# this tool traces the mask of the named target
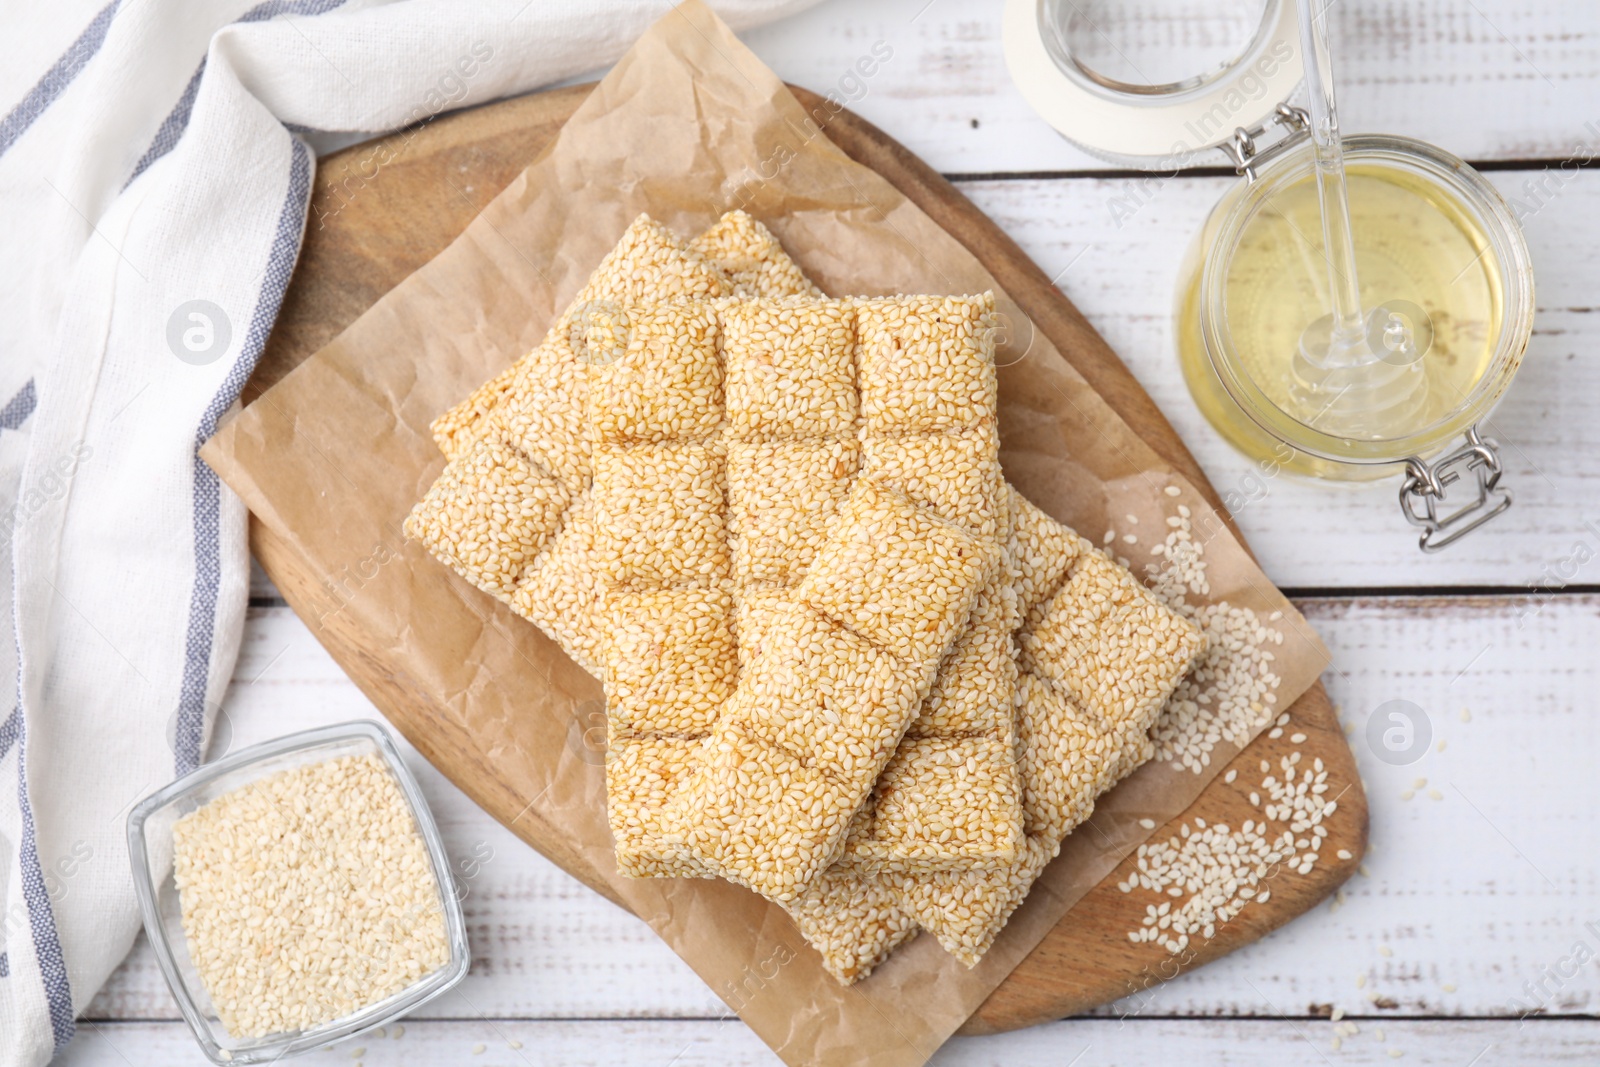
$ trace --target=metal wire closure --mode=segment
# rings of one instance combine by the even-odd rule
[[[1423,529],[1419,542],[1420,550],[1429,553],[1439,551],[1480,527],[1508,509],[1514,501],[1510,490],[1496,488],[1502,472],[1496,441],[1480,438],[1477,426],[1467,429],[1465,446],[1429,464],[1416,456],[1405,460],[1406,475],[1399,492],[1401,510],[1410,523]],[[1472,475],[1477,490],[1475,499],[1440,517],[1440,505],[1445,502],[1448,489],[1468,474]]]
[[[1269,120],[1250,127],[1239,127],[1235,129],[1232,139],[1218,147],[1234,162],[1236,172],[1253,184],[1257,177],[1256,168],[1309,138],[1310,117],[1306,109],[1280,101]],[[1269,125],[1283,128],[1287,132],[1278,141],[1264,147],[1258,142],[1268,131]]]

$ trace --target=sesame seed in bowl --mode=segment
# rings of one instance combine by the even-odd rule
[[[130,853],[146,930],[181,1010],[207,1057],[219,1064],[268,1062],[383,1027],[455,984],[467,971],[469,957],[460,905],[451,887],[447,857],[423,797],[387,731],[374,722],[355,722],[289,735],[203,767],[142,801],[128,818]]]

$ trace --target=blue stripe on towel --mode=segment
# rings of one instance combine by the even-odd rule
[[[14,744],[17,749],[17,793],[22,825],[21,843],[18,850],[24,902],[28,910],[35,953],[49,1009],[55,1051],[59,1052],[73,1037],[75,1029],[71,990],[49,895],[38,854],[35,826],[27,786],[27,745],[25,717],[19,704],[0,728],[0,742],[7,750]]]
[[[67,50],[0,123],[0,155],[4,154],[31,125],[66,89],[102,46],[121,0],[111,0],[97,15]]]
[[[205,411],[194,438],[194,488],[193,517],[195,576],[191,597],[182,684],[174,731],[175,771],[180,776],[198,767],[205,719],[205,703],[220,579],[220,483],[215,473],[199,456],[199,448],[213,435],[219,418],[235,401],[260,356],[292,274],[304,227],[309,198],[312,163],[309,148],[297,138],[291,138],[292,156],[288,189],[268,258],[263,283],[239,357]]]
[[[207,61],[203,57],[177,102],[159,128],[151,144],[135,166],[124,187],[130,184],[154,162],[172,150],[187,127]],[[267,21],[281,14],[290,13],[312,16],[318,15],[343,5],[348,0],[267,0],[241,15],[237,22],[244,23]]]
[[[15,430],[21,427],[37,406],[37,398],[34,379],[29,379],[19,390],[0,410],[0,430]]]
[[[159,128],[151,144],[138,162],[123,188],[132,183],[148,166],[167,153],[175,146],[189,121],[198,90],[207,63],[203,58],[186,86],[177,103]]]
[[[4,722],[0,722],[0,759],[4,758],[19,737],[22,723],[22,713],[20,707],[17,707]]]

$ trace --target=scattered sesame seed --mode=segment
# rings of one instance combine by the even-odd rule
[[[1165,487],[1164,492],[1168,497],[1177,497],[1181,495],[1181,490],[1176,486],[1168,485],[1170,486]]]
[[[1157,824],[1151,818],[1141,818],[1139,821],[1139,825],[1146,830],[1154,830]]]
[[[1389,1058],[1399,1058],[1404,1055],[1403,1051],[1397,1048],[1390,1048],[1388,1052]]]
[[[364,1055],[366,1051],[366,1047],[361,1047],[354,1049],[350,1054],[351,1059],[361,1059]]]
[[[1332,1037],[1330,1044],[1330,1050],[1336,1052],[1340,1051],[1342,1044],[1340,1036],[1336,1035]]]
[[[1124,543],[1131,545],[1138,543],[1138,538],[1133,534],[1129,533],[1124,535],[1122,539]]]
[[[396,1025],[393,1030],[391,1035],[393,1039],[398,1039],[402,1037],[405,1031],[405,1027],[402,1025]]]
[[[512,1050],[519,1050],[523,1047],[523,1043],[518,1040],[510,1040],[508,1043],[508,1047]]]
[[[1175,907],[1172,900],[1149,905],[1141,929],[1128,932],[1133,943],[1155,941],[1172,954],[1184,950],[1192,936],[1212,938],[1217,928],[1234,918],[1248,903],[1269,901],[1271,892],[1263,885],[1277,864],[1306,876],[1314,867],[1326,829],[1321,823],[1331,812],[1311,786],[1320,783],[1311,768],[1296,774],[1302,755],[1297,751],[1282,758],[1283,781],[1268,773],[1261,783],[1268,796],[1264,821],[1248,820],[1238,830],[1197,817],[1179,827],[1179,834],[1164,843],[1141,845],[1137,852],[1139,873],[1131,881],[1143,889],[1172,898],[1188,897]],[[1259,806],[1260,796],[1252,791],[1251,802]],[[1334,907],[1343,905],[1342,892]]]
[[[1404,791],[1400,794],[1400,798],[1405,801],[1413,799],[1415,795],[1415,791],[1409,789]]]
[[[1463,707],[1460,712],[1460,719],[1463,723],[1471,721],[1471,712],[1467,707]]]
[[[1190,598],[1207,598],[1210,592],[1204,541],[1195,537],[1189,508],[1179,504],[1178,515],[1166,518],[1168,530],[1158,564],[1146,565],[1149,587],[1158,600],[1199,627],[1206,634],[1207,646],[1187,676],[1177,685],[1151,732],[1158,760],[1176,764],[1200,774],[1208,767],[1218,744],[1246,746],[1273,714],[1281,678],[1272,670],[1276,660],[1269,647],[1283,644],[1284,632],[1268,625],[1252,610],[1223,601],[1191,603]]]
[[[1392,957],[1393,953],[1391,948],[1385,944],[1379,946],[1379,954],[1385,957]]]
[[[1330,1021],[1334,1022],[1338,1022],[1344,1018],[1345,1014],[1344,1009],[1338,1006],[1334,1007],[1330,1016]]]
[[[1436,748],[1436,752],[1442,753],[1446,750],[1447,744],[1447,739],[1441,738],[1438,742]]]
[[[1420,777],[1415,780],[1413,788],[1420,790],[1427,785],[1427,778],[1423,777]]]
[[[1305,742],[1307,738],[1306,734],[1298,732],[1290,736],[1291,741],[1296,744],[1301,744]]]
[[[1445,993],[1455,993],[1457,990],[1457,986],[1452,983],[1444,983],[1441,987]]]
[[[1137,525],[1139,521],[1136,515],[1130,513],[1125,516],[1127,522],[1131,525]]]
[[[1352,859],[1352,853],[1348,850],[1344,849],[1340,849],[1335,853],[1338,859],[1346,861]]]
[[[1116,535],[1114,529],[1108,529],[1104,535],[1103,542],[1104,544],[1108,545],[1115,541]]]
[[[1274,724],[1277,726],[1286,726],[1290,720],[1290,714],[1287,711],[1278,717]]]
[[[1356,975],[1355,984],[1358,989],[1366,987],[1367,977],[1364,973]]]
[[[1366,995],[1366,999],[1371,1003],[1376,1004],[1380,998],[1378,993],[1375,991],[1369,991]]]
[[[1283,734],[1282,728],[1275,727],[1267,734],[1270,739],[1282,738]]]
[[[1364,877],[1371,877],[1371,872],[1365,863],[1363,863],[1358,866],[1358,873]]]
[[[1230,784],[1236,780],[1237,776],[1237,769],[1230,769],[1224,777],[1224,782]]]
[[[1442,802],[1443,796],[1442,792],[1435,788],[1428,791],[1428,795],[1431,799]]]

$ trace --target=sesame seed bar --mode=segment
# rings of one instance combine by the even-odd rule
[[[819,954],[824,970],[839,983],[847,986],[865,978],[899,946],[922,931],[912,913],[903,905],[899,888],[885,876],[850,870],[836,864],[816,877],[799,897],[782,905],[804,938]]]
[[[724,376],[716,305],[702,302],[618,308],[608,313],[626,337],[620,357],[587,363],[594,513],[592,566],[599,579],[601,677],[606,689],[608,730],[607,805],[619,870],[640,877],[701,872],[669,825],[667,804],[696,758],[701,741],[734,691],[738,676],[732,557],[726,515],[726,442],[722,439]]]
[[[798,264],[786,253],[777,239],[767,228],[743,211],[735,210],[723,215],[716,224],[689,242],[688,250],[715,265],[723,277],[723,295],[748,300],[805,297],[820,299],[825,295],[806,276]]]
[[[608,804],[620,871],[635,876],[710,874],[684,853],[683,836],[663,802],[681,786],[716,710],[683,721],[657,682],[692,662],[697,679],[717,678],[716,703],[721,705],[742,662],[754,649],[782,598],[807,570],[833,524],[857,468],[854,313],[848,302],[731,300],[712,304],[645,307],[626,311],[644,325],[636,334],[635,348],[623,362],[589,367],[591,422],[596,460],[594,499],[607,514],[597,541],[632,540],[640,561],[601,558],[601,643],[611,714]],[[629,641],[629,628],[637,624],[627,600],[650,553],[676,554],[678,571],[732,577],[732,627],[724,597],[700,619],[705,634],[679,635],[680,641]],[[656,496],[659,472],[622,466],[613,459],[647,443],[665,455],[676,442],[692,441],[722,458],[716,501],[678,502],[674,519],[705,536],[645,539],[618,525]],[[692,368],[707,386],[695,396],[663,393],[662,382],[684,376]],[[645,404],[671,407],[648,427],[625,421],[628,412]],[[705,346],[664,344],[674,329],[706,337]],[[651,679],[656,691],[631,693],[625,681],[632,676]],[[632,753],[642,743],[651,753],[649,765]],[[741,635],[736,648],[725,639],[732,631]],[[648,576],[667,583],[671,574]]]
[[[434,423],[440,449],[456,457],[410,523],[446,562],[541,625],[579,663],[599,675],[592,501],[588,492],[587,447],[577,409],[584,398],[571,341],[578,301],[543,345]],[[784,410],[763,412],[742,403],[760,374],[771,375],[771,346],[747,362],[733,361],[735,434],[730,470],[750,535],[742,541],[740,581],[747,591],[738,606],[746,653],[754,647],[779,595],[802,575],[836,512],[859,461],[853,426],[826,410],[809,426],[789,421]],[[733,212],[691,244],[724,275],[723,291],[752,295],[817,293],[769,232],[741,212]],[[580,300],[631,299],[639,277],[663,279],[661,293],[715,291],[705,270],[684,265],[671,233],[643,218],[635,224],[580,294]],[[924,762],[967,763],[958,753],[932,746],[922,758],[897,759],[891,779]],[[783,489],[741,474],[776,470],[822,475]],[[847,362],[840,400],[855,404],[853,369]],[[816,350],[800,346],[789,360],[802,373]],[[744,316],[729,331],[757,329],[761,324]],[[896,824],[893,815],[865,826],[888,831]],[[959,859],[962,847],[946,845],[945,852]],[[826,437],[826,451],[811,447]],[[819,470],[804,471],[805,459]],[[1015,796],[1008,786],[997,795]]]
[[[772,585],[773,589],[763,590],[756,588],[762,579],[756,576],[758,570],[753,570],[747,575],[741,573],[740,582],[749,581],[752,586],[751,595],[740,606],[740,612],[748,614],[747,625],[742,627],[740,632],[742,636],[748,631],[753,640],[747,645],[741,645],[740,652],[741,658],[747,658],[760,648],[760,630],[757,624],[763,619],[770,619],[772,612],[772,603],[775,591],[785,585],[785,576],[792,585],[793,574],[776,576],[769,572],[764,576]],[[851,835],[852,843],[865,840],[875,824],[873,814],[877,798],[876,793],[873,802],[863,809],[854,817]],[[851,464],[847,452],[841,451],[834,459],[832,466],[836,472],[848,473]],[[768,453],[776,452],[788,445],[792,453],[797,442],[757,441]],[[590,546],[583,544],[575,539],[568,539],[574,544],[572,555],[579,561],[586,556]],[[704,235],[697,244],[712,244],[707,240],[719,231],[731,231],[734,227],[721,224]],[[798,276],[803,282],[803,276],[799,275],[798,269],[778,250],[777,255],[782,262],[787,264],[792,270],[791,279]],[[1026,586],[1029,580],[1029,569],[1024,565],[1017,576],[1020,582],[1019,589]],[[908,745],[917,740],[918,730],[915,723],[910,731],[908,730],[905,741]],[[801,514],[811,514],[826,513],[828,507],[803,508]],[[848,871],[837,869],[827,872],[830,878],[838,877],[842,878],[849,877]],[[573,507],[580,508],[586,507],[589,503],[587,494],[581,494]],[[1131,769],[1141,760],[1136,758],[1125,767],[1117,770],[1117,777]],[[576,615],[579,619],[592,618],[591,612],[578,611],[570,614]],[[876,450],[880,461],[886,452],[891,452],[893,443],[889,448]],[[766,610],[758,612],[752,609],[761,605],[764,597],[767,599]],[[925,706],[917,721],[919,723],[928,715],[929,707]],[[525,501],[519,501],[519,506],[526,510],[535,505]],[[759,266],[751,271],[747,271],[746,278],[758,273],[763,269]],[[904,467],[913,472],[918,469],[914,463],[905,463]],[[770,524],[779,531],[786,528],[782,522]],[[781,278],[784,272],[780,271],[768,271],[768,275],[775,275]],[[930,696],[928,704],[932,705],[937,697],[937,691]],[[754,507],[751,514],[763,514],[763,509]],[[771,240],[770,235],[766,235],[772,247],[776,248],[776,242]],[[907,927],[907,923],[903,921],[898,924],[897,929]],[[954,649],[946,663],[956,658]],[[747,224],[760,230],[759,224],[749,223],[746,219]],[[904,937],[897,936],[891,940],[896,943]],[[883,824],[893,825],[892,817]],[[857,851],[856,856],[865,855],[865,851]],[[837,498],[836,493],[832,502],[836,508]],[[850,908],[845,908],[840,914],[847,914]],[[837,490],[838,484],[836,479],[833,489]],[[559,508],[561,504],[557,503],[550,506]],[[1058,552],[1053,558],[1062,558]],[[895,857],[891,854],[889,858],[891,863]],[[1042,869],[1043,864],[1039,863],[1037,868]],[[753,436],[760,437],[759,431]],[[569,517],[569,525],[574,525]],[[1142,731],[1138,736],[1143,739]],[[748,610],[746,604],[752,606]],[[445,443],[441,441],[441,448]],[[591,523],[584,523],[585,527]],[[911,869],[916,869],[914,864]],[[815,535],[815,529],[811,532]],[[803,566],[797,569],[803,570]]]
[[[936,462],[985,446],[984,427],[955,431],[956,448],[939,449],[947,430],[894,437],[870,433],[858,442],[855,309],[849,303],[752,301],[724,303],[720,310],[725,375],[728,520],[736,582],[735,621],[743,667],[764,645],[773,618],[828,538],[856,472],[864,444],[884,477],[911,487],[926,501],[958,513],[977,515],[988,530],[989,500],[996,493],[995,478],[975,479],[960,467],[942,472]],[[943,664],[934,690],[882,774],[846,848],[857,863],[915,868],[1012,860],[1021,841],[1020,789],[1014,760],[1014,666],[1009,632],[1016,626],[1007,577],[997,573],[982,597],[984,626],[967,632]],[[622,869],[643,874],[663,869],[651,855],[650,821],[630,818]],[[660,784],[652,781],[648,796],[657,796]],[[663,856],[676,850],[663,841]]]
[[[571,319],[583,305],[600,300],[635,303],[693,295],[768,298],[822,295],[764,226],[743,211],[734,210],[723,215],[719,221],[683,247],[673,233],[643,214],[633,223],[583,287],[547,337],[545,344],[569,330]],[[434,421],[430,428],[438,447],[447,459],[453,459],[486,433],[490,416],[516,389],[523,362],[514,363]],[[583,388],[582,376],[544,374],[533,380],[551,382],[559,389]]]
[[[1014,635],[1022,620],[1014,587],[1018,577],[1008,554],[976,599],[969,623],[941,664],[933,687],[879,778],[856,826],[851,829],[838,865],[858,871],[896,870],[914,872],[950,867],[995,866],[1013,861],[1024,837],[1016,756],[1016,706],[1018,679]],[[1001,494],[1003,532],[1010,537],[1009,491]]]
[[[850,303],[811,301],[738,301],[721,309],[723,352],[727,373],[728,511],[738,594],[737,618],[742,666],[763,647],[764,637],[780,605],[808,571],[836,522],[860,466],[855,314]]]
[[[981,958],[1049,861],[1059,853],[1062,839],[1092,814],[1095,800],[1151,755],[1147,732],[1172,691],[1203,649],[1204,637],[1192,623],[1168,609],[1122,567],[1073,534],[1077,546],[1068,571],[1054,589],[1031,587],[1043,599],[1024,604],[1027,620],[1018,638],[1022,675],[1019,755],[1027,842],[1022,854],[1008,869],[937,872],[923,877],[883,875],[898,886],[903,907],[951,953],[971,967]],[[1051,521],[1036,509],[1027,522]]]
[[[941,654],[962,628],[993,561],[982,539],[933,516],[893,489],[864,476],[856,481],[833,537],[793,596],[778,609],[757,655],[739,678],[739,693],[720,713],[699,766],[675,805],[684,822],[685,841],[696,856],[716,873],[778,900],[790,899],[838,855],[847,829],[929,689]]]
[[[844,862],[828,870],[786,907],[805,939],[820,951],[826,971],[845,985],[865,977],[918,927],[932,931],[944,947],[970,965],[977,962],[1059,848],[1062,838],[1092,813],[1095,799],[1148,757],[1147,726],[1199,651],[1200,637],[1190,624],[1165,609],[1125,571],[1010,489],[1011,534],[1007,546],[1017,611],[1027,619],[1015,642],[1030,649],[1020,662],[1017,754],[1024,785],[1025,839],[1011,863],[991,869],[898,871],[853,870]],[[1119,650],[1125,660],[1138,637],[1151,658],[1149,679],[1075,698],[1089,663],[1099,666],[1101,682]],[[1092,601],[1088,609],[1075,604],[1069,590]],[[1070,689],[1056,678],[1071,678],[1078,689]]]
[[[600,674],[593,554],[593,505],[588,491],[587,448],[575,410],[584,398],[570,342],[580,302],[575,303],[544,345],[435,422],[440,449],[456,457],[411,525],[425,530],[442,559],[543,627],[581,666]],[[826,410],[809,425],[785,420],[793,412],[745,410],[752,386],[772,376],[773,345],[745,360],[733,359],[731,479],[749,536],[735,542],[742,596],[737,605],[742,657],[755,649],[780,594],[803,574],[836,513],[860,460],[853,424]],[[818,295],[769,231],[740,211],[731,213],[689,245],[723,275],[722,291],[749,296]],[[902,804],[881,818],[864,820],[851,852],[863,861],[894,864],[911,847],[922,862],[944,854],[951,862],[1005,856],[1012,836],[1006,829],[930,842],[956,814]],[[692,293],[712,288],[704,271],[684,266],[671,233],[641,217],[580,294],[580,301],[633,298],[639,278],[663,278],[662,293]],[[969,764],[955,737],[921,737],[915,728],[907,750],[887,770],[890,779],[942,779]],[[997,779],[989,793],[1016,808],[1010,760],[996,760],[992,745],[978,762]],[[810,376],[807,366],[819,349],[802,345],[791,351],[789,378]],[[891,439],[869,439],[887,465],[906,454]],[[753,304],[747,314],[727,324],[731,334],[762,328]],[[848,366],[835,400],[855,404],[853,368]],[[916,834],[895,834],[903,813],[924,812]],[[768,485],[760,479],[777,469],[794,473],[793,485]],[[968,825],[994,828],[995,821],[974,816]],[[421,521],[453,514],[452,523]],[[944,700],[937,688],[930,701]]]
[[[600,674],[597,580],[591,564],[594,536],[587,422],[587,380],[572,341],[589,342],[595,307],[687,297],[818,295],[767,229],[742,212],[731,212],[686,247],[667,229],[643,215],[632,224],[538,347],[433,422],[434,440],[451,462],[406,521],[406,532],[470,582],[501,599],[542,628],[573,659],[592,674]]]
[[[605,672],[613,706],[611,741],[615,756],[609,799],[621,870],[635,874],[686,873],[656,802],[688,760],[703,720],[684,721],[658,691],[661,678],[674,676],[673,656],[693,659],[698,677],[726,678],[730,666],[725,639],[709,650],[691,641],[632,640],[625,629],[639,620],[629,597],[641,579],[660,584],[690,574],[724,573],[728,528],[711,523],[712,499],[669,499],[654,507],[685,455],[667,442],[693,440],[692,449],[725,449],[729,523],[737,532],[731,553],[743,585],[740,603],[751,636],[763,632],[791,585],[806,573],[856,467],[855,305],[808,301],[803,303],[729,302],[717,305],[726,362],[726,440],[718,440],[715,423],[722,415],[710,343],[662,344],[675,332],[662,324],[676,317],[685,321],[676,331],[702,337],[711,331],[689,324],[704,308],[630,309],[635,321],[634,349],[624,361],[590,365],[590,418],[595,450],[595,496],[599,537],[632,546],[638,558],[602,556]],[[904,703],[906,683],[865,640],[815,613],[775,631],[776,640],[834,641],[825,654],[861,669],[848,679],[862,693],[875,686],[882,701]],[[619,750],[647,737],[653,756],[652,770]],[[872,774],[894,737],[870,747]],[[920,510],[905,499],[888,509],[921,520]],[[629,692],[628,677],[648,678],[656,690]],[[647,507],[663,530],[641,525],[633,514]],[[679,382],[703,379],[706,387],[692,396],[676,388]],[[684,556],[642,575],[653,557]],[[926,537],[941,532],[940,524],[923,521],[919,530]],[[760,753],[773,767],[786,766],[779,755]],[[624,703],[631,699],[645,712],[637,717]],[[890,595],[886,602],[910,602],[912,597]],[[661,409],[641,420],[640,410]],[[718,613],[712,629],[724,630]],[[708,485],[719,472],[707,469]]]
[[[795,899],[807,882],[836,860],[860,807],[931,688],[943,656],[964,628],[974,602],[996,567],[1003,481],[999,474],[992,347],[992,298],[917,297],[854,301],[864,467],[834,528],[793,594],[778,601],[739,680],[739,692],[714,725],[704,761],[675,805],[685,820],[685,842],[715,872],[779,901]]]

